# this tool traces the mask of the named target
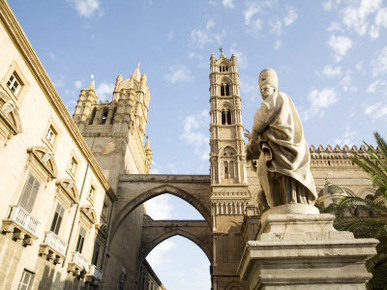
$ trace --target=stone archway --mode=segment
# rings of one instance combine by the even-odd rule
[[[140,175],[125,175],[120,177],[118,194],[120,202],[116,204],[113,217],[112,228],[110,232],[110,239],[114,239],[114,235],[125,219],[133,210],[146,201],[161,194],[169,193],[181,198],[196,208],[203,217],[209,226],[211,226],[210,201],[210,180],[209,176],[191,175]]]
[[[143,235],[139,260],[140,264],[150,252],[160,243],[167,239],[177,235],[187,238],[197,245],[206,255],[211,264],[212,260],[212,236],[211,229],[206,221],[194,220],[196,221],[184,220],[166,220],[156,221],[147,216],[144,217],[143,231]]]

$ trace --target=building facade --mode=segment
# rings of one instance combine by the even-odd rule
[[[0,289],[70,289],[91,288],[114,289],[166,289],[144,258],[158,243],[175,234],[185,235],[204,250],[211,263],[212,289],[246,289],[246,285],[240,281],[237,270],[246,241],[256,238],[259,215],[257,195],[261,189],[254,160],[246,160],[244,133],[236,56],[226,57],[223,52],[218,59],[213,54],[210,59],[210,176],[149,176],[152,157],[152,151],[145,134],[150,98],[146,75],[140,73],[139,65],[129,78],[118,75],[111,100],[104,102],[98,101],[94,79],[88,88],[82,89],[72,118],[68,112],[6,1],[0,0],[0,195],[2,202],[0,206],[1,231],[0,238]],[[319,194],[318,206],[326,207],[338,192],[351,193],[364,197],[373,196],[375,192],[367,176],[347,158],[355,152],[366,155],[364,147],[311,147],[311,167]],[[200,211],[205,218],[204,222],[175,221],[159,223],[149,220],[142,205],[145,200],[163,193],[171,193],[184,199]],[[156,232],[164,234],[154,238]]]

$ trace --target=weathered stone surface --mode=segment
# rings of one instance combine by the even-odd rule
[[[239,267],[238,272],[242,280],[247,280],[249,284],[249,289],[361,289],[365,289],[365,283],[372,275],[366,271],[364,263],[366,259],[376,254],[375,247],[378,241],[374,239],[354,239],[353,233],[336,231],[333,227],[334,216],[326,214],[306,214],[302,215],[290,214],[269,214],[262,218],[262,227],[256,241],[248,241]]]

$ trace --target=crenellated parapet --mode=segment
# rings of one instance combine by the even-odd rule
[[[345,144],[342,148],[338,144],[334,147],[328,145],[325,149],[321,144],[317,148],[313,145],[310,146],[311,160],[311,167],[358,167],[348,158],[356,153],[367,156],[368,154],[366,149],[364,145],[358,147],[354,144],[351,148]]]

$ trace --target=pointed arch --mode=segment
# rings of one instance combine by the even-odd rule
[[[148,200],[159,195],[167,193],[174,195],[181,198],[193,206],[204,218],[208,224],[211,224],[211,217],[210,212],[209,205],[205,205],[200,201],[192,194],[180,188],[167,184],[150,189],[144,192],[143,192],[127,203],[117,214],[112,224],[112,228],[110,236],[111,241],[113,239],[115,234],[122,223],[125,219],[134,209]]]
[[[206,255],[210,262],[212,261],[212,234],[211,229],[205,221],[190,221],[196,226],[191,226],[189,231],[185,229],[189,229],[188,221],[154,221],[148,215],[144,220],[144,226],[149,225],[150,232],[145,233],[142,243],[142,249],[139,256],[139,262],[141,263],[146,257],[157,245],[170,238],[176,236],[181,236],[195,243]]]
[[[95,106],[92,110],[92,113],[91,113],[89,121],[89,125],[92,125],[94,121],[94,119],[96,115],[96,108]]]

